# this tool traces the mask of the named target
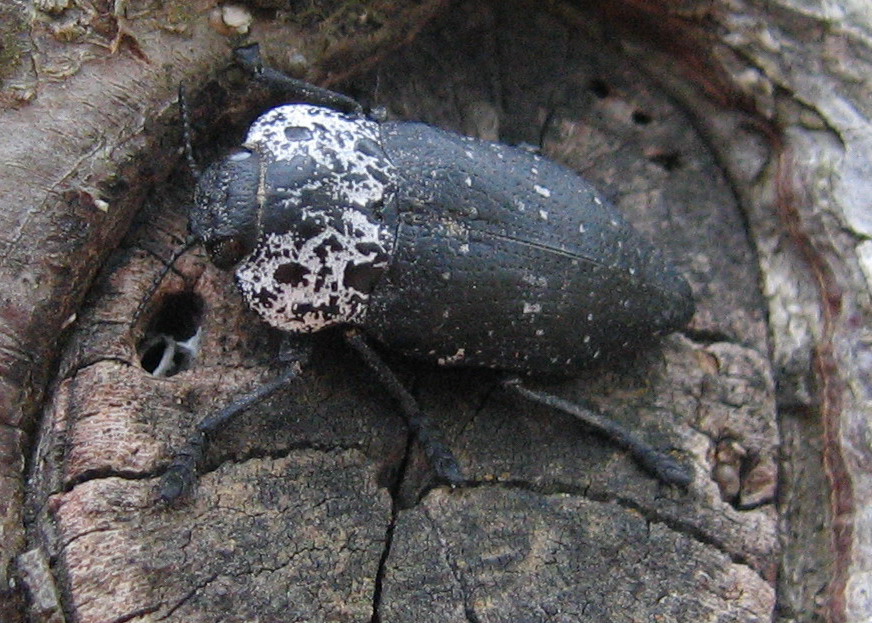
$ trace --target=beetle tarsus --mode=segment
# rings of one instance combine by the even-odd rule
[[[653,475],[662,482],[684,488],[692,482],[692,475],[686,467],[669,455],[643,444],[634,451],[630,449],[633,456],[640,465],[649,473]]]
[[[172,462],[162,477],[160,485],[160,499],[170,504],[188,493],[192,490],[196,480],[196,469],[202,458],[206,441],[205,435],[198,430],[191,437],[185,445],[175,456]]]
[[[347,342],[361,357],[370,369],[375,373],[382,384],[399,404],[412,436],[419,442],[438,480],[452,486],[460,486],[464,481],[462,471],[458,462],[450,449],[442,440],[436,428],[427,416],[422,412],[415,399],[405,388],[383,360],[370,346],[358,331],[353,329],[346,332],[345,337]]]
[[[536,402],[576,417],[588,427],[602,434],[630,454],[643,469],[663,483],[678,486],[683,488],[689,486],[693,476],[686,467],[667,453],[658,450],[609,418],[548,393],[529,389],[516,376],[503,381],[503,386],[531,401]]]

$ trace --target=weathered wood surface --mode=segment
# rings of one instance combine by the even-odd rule
[[[809,76],[814,60],[847,53],[836,42],[864,45],[863,28],[823,31],[823,17],[789,10],[757,16],[753,7],[654,19],[633,33],[625,14],[586,15],[566,4],[547,14],[530,4],[469,2],[448,9],[399,54],[363,55],[379,37],[360,37],[330,58],[354,59],[358,70],[331,60],[330,69],[352,79],[345,87],[398,115],[510,142],[540,145],[544,153],[579,170],[609,194],[634,223],[669,250],[692,282],[699,310],[690,329],[616,369],[592,371],[580,379],[543,385],[569,399],[586,399],[665,447],[673,446],[696,470],[687,493],[652,483],[626,456],[563,417],[503,395],[491,372],[434,369],[395,359],[390,361],[443,430],[465,468],[471,484],[458,490],[428,489],[426,468],[388,397],[335,337],[321,336],[301,381],[245,416],[217,439],[193,498],[171,508],[157,502],[156,479],[197,419],[274,374],[278,337],[244,309],[229,276],[210,267],[196,251],[185,257],[154,300],[155,310],[173,293],[186,292],[204,301],[202,354],[193,369],[168,379],[153,378],[137,362],[143,328],[129,321],[165,258],[182,238],[190,180],[181,172],[149,194],[139,226],[111,256],[77,319],[43,415],[28,500],[29,553],[20,559],[18,579],[31,591],[34,620],[71,620],[380,621],[771,620],[777,605],[781,620],[864,620],[862,516],[863,450],[841,435],[846,425],[863,434],[863,334],[869,309],[851,237],[863,234],[863,212],[851,211],[868,125],[857,101],[869,88],[861,80],[826,95],[819,80],[839,81],[844,65]],[[221,74],[202,91],[194,87],[198,125],[205,126],[229,79]],[[269,20],[254,23],[255,34],[275,60],[299,62],[294,46],[271,46],[279,32]],[[774,497],[779,458],[778,415],[784,436],[779,515]],[[151,95],[165,109],[175,76]],[[82,291],[89,272],[79,268],[71,291]],[[150,57],[158,43],[139,35],[141,50]],[[779,54],[769,53],[767,31],[780,43]],[[198,62],[217,67],[216,50]]]

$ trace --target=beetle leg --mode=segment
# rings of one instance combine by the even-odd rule
[[[590,428],[606,436],[618,446],[628,451],[642,468],[663,483],[685,487],[691,482],[692,476],[688,468],[666,453],[656,449],[627,429],[610,419],[602,415],[548,393],[532,390],[524,386],[519,378],[513,377],[503,381],[503,386],[530,400],[574,416]]]
[[[267,398],[299,376],[300,366],[297,361],[288,366],[285,372],[272,381],[243,396],[220,411],[200,421],[194,432],[183,447],[178,451],[161,479],[160,490],[161,499],[170,503],[190,491],[195,483],[197,468],[204,456],[209,435],[227,424],[238,415],[251,406]]]
[[[441,439],[437,429],[421,410],[413,396],[405,388],[383,360],[369,345],[364,338],[357,330],[352,329],[345,332],[346,341],[362,358],[367,365],[376,375],[382,384],[399,404],[411,433],[420,443],[425,454],[438,479],[453,486],[462,485],[463,477],[460,466],[449,447]]]
[[[344,112],[360,114],[364,112],[363,106],[354,99],[339,93],[291,77],[279,71],[264,65],[259,50],[259,45],[255,43],[234,49],[234,59],[258,81],[267,85],[271,88],[284,93],[295,101],[321,106]]]

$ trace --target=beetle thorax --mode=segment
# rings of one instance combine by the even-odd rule
[[[253,251],[239,263],[236,271],[237,283],[249,306],[275,327],[292,332],[312,332],[336,324],[362,322],[373,287],[388,266],[393,246],[394,233],[380,223],[382,209],[393,201],[396,185],[393,167],[380,146],[378,124],[367,119],[307,105],[287,105],[268,111],[253,124],[243,147],[259,156],[261,170],[258,191],[258,241]]]
[[[378,123],[368,119],[320,107],[299,104],[279,106],[267,112],[256,120],[249,130],[244,146],[260,155],[267,172],[274,169],[282,175],[283,190],[298,197],[303,205],[321,201],[334,205],[367,208],[384,202],[385,195],[391,192],[394,179],[393,168],[382,149]]]

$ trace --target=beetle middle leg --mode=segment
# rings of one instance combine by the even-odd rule
[[[571,415],[583,422],[587,427],[603,435],[630,454],[643,469],[663,483],[685,487],[691,482],[691,475],[686,467],[669,455],[656,449],[630,431],[609,418],[581,406],[545,392],[532,390],[524,386],[519,378],[513,377],[503,381],[504,387],[527,399]]]
[[[382,384],[399,404],[412,436],[420,443],[425,454],[438,479],[453,486],[463,483],[463,477],[459,464],[450,449],[441,439],[437,429],[421,410],[413,396],[408,392],[381,357],[369,345],[359,331],[352,329],[345,333],[346,341],[375,373]]]

